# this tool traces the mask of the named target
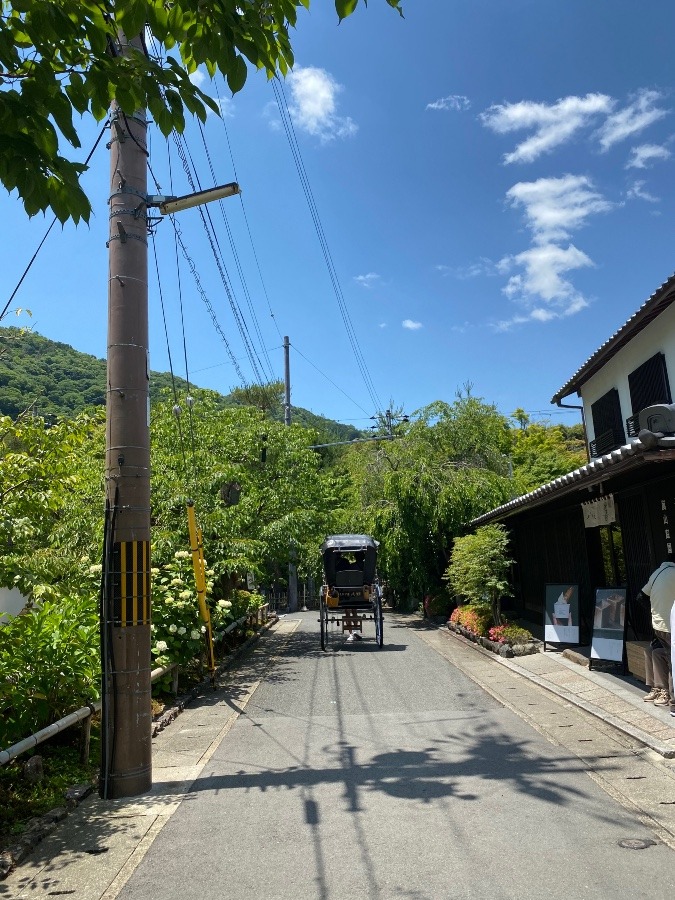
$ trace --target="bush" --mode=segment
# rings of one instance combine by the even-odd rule
[[[527,643],[533,640],[533,636],[530,631],[515,625],[507,624],[491,628],[488,635],[491,640],[500,643],[515,645]]]
[[[489,606],[482,606],[474,604],[466,604],[456,608],[451,615],[450,620],[453,624],[458,624],[477,635],[487,637],[492,623],[492,614]]]
[[[11,618],[0,629],[0,747],[4,748],[28,736],[99,696],[100,686],[99,621],[96,595],[81,597],[64,597],[42,601],[25,613]]]
[[[447,617],[450,611],[451,602],[447,594],[443,593],[426,595],[423,602],[423,607],[425,615],[430,618],[439,617]]]

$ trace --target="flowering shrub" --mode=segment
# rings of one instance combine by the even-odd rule
[[[492,620],[492,616],[489,608],[484,606],[479,606],[471,604],[466,604],[456,608],[451,615],[450,620],[453,624],[457,624],[478,635],[487,636]]]
[[[163,666],[173,663],[185,665],[201,655],[204,645],[205,625],[201,620],[195,587],[191,554],[184,550],[174,552],[174,559],[161,569],[152,569],[152,652],[154,665]],[[221,600],[214,604],[210,603],[212,628],[214,639],[221,637],[225,627],[233,620],[231,601]],[[209,578],[213,573],[207,569],[206,593],[207,601],[213,585]]]
[[[533,636],[528,630],[515,625],[506,624],[491,628],[488,635],[489,639],[496,642],[513,645],[526,643],[532,640]]]

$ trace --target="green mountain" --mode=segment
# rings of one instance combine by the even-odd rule
[[[0,331],[0,413],[14,418],[28,410],[37,415],[48,417],[70,417],[88,406],[105,404],[106,362],[94,356],[82,353],[64,343],[52,341],[35,332],[12,327],[2,327]],[[319,431],[321,442],[351,440],[363,435],[357,429],[314,414],[301,408],[293,408],[293,421]],[[172,390],[173,380],[169,372],[151,372],[150,385],[151,403]],[[246,391],[241,389],[230,395],[220,395],[224,406],[246,403]],[[283,420],[281,397],[277,395],[271,405],[270,416],[276,420]],[[184,396],[188,382],[175,377],[176,389]]]

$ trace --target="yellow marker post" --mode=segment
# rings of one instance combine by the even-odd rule
[[[216,668],[210,614],[206,601],[206,590],[205,565],[203,551],[203,539],[201,530],[197,524],[193,501],[188,501],[187,509],[190,544],[200,615],[206,627],[207,651],[207,664],[213,681]]]

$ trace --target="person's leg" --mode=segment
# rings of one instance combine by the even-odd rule
[[[672,685],[672,680],[670,676],[670,648],[663,646],[653,649],[652,655],[655,687],[659,689],[659,695],[654,701],[655,706],[669,706],[671,695],[669,681]],[[662,640],[661,633],[658,638]]]
[[[655,681],[653,659],[653,649],[650,645],[644,649],[645,667],[645,682],[649,692],[642,698],[646,702],[653,702],[659,695],[659,688],[655,686]]]

